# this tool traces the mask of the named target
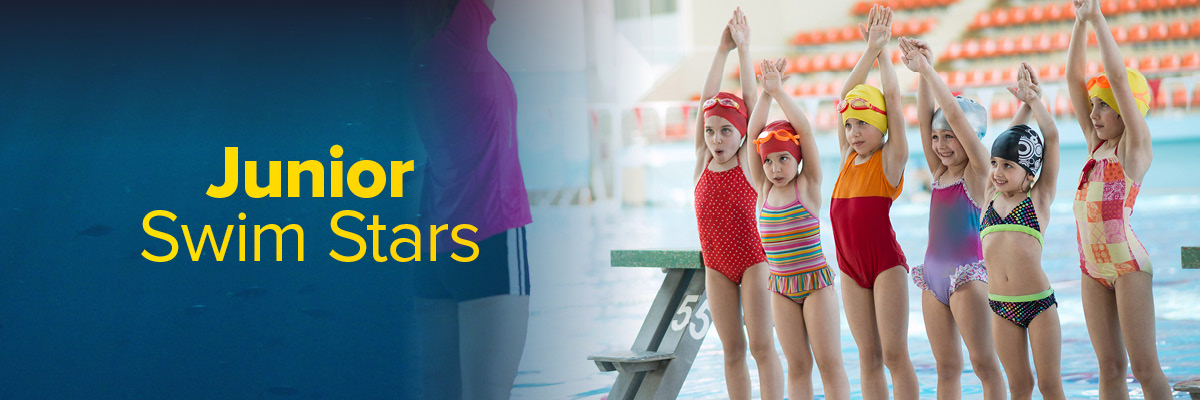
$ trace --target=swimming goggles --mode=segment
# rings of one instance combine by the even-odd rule
[[[860,98],[855,98],[848,101],[839,101],[837,105],[837,111],[840,113],[845,113],[849,107],[855,110],[872,110],[883,115],[887,115],[886,111],[882,110],[871,104],[866,99]]]
[[[728,108],[739,109],[738,103],[731,99],[725,98],[719,98],[715,97],[707,100],[702,104],[702,109],[706,111],[714,107],[718,104],[724,107]]]
[[[784,142],[791,141],[799,146],[798,136],[787,130],[782,130],[768,131],[768,135],[757,138],[753,143],[759,145],[767,142],[774,138]]]
[[[1106,75],[1100,75],[1092,78],[1087,82],[1086,89],[1090,91],[1097,85],[1102,88],[1111,90],[1111,85]],[[1148,103],[1147,98],[1148,90],[1140,92],[1132,93],[1136,100],[1140,100],[1145,103]]]

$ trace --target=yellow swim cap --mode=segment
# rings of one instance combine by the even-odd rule
[[[841,114],[843,124],[850,118],[855,118],[866,122],[877,128],[885,135],[887,134],[887,127],[886,106],[882,90],[869,85],[859,84],[851,90],[843,101],[838,104],[838,110]]]
[[[1150,87],[1145,77],[1135,69],[1126,67],[1129,84],[1139,110],[1144,117],[1147,113],[1149,108],[1149,99],[1151,98]],[[1103,73],[1098,76],[1091,79],[1087,82],[1087,86],[1089,99],[1093,97],[1098,97],[1116,111],[1119,115],[1123,115],[1116,101],[1106,74]]]

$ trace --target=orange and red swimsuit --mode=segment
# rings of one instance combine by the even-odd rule
[[[833,191],[830,212],[839,268],[846,276],[851,277],[861,288],[872,289],[877,276],[885,270],[898,266],[908,269],[905,256],[897,241],[889,216],[892,203],[902,190],[903,179],[894,187],[889,184],[883,170],[882,151],[876,151],[867,162],[854,166],[854,152],[850,154],[842,167]]]

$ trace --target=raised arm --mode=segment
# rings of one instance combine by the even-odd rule
[[[695,131],[695,140],[697,161],[694,170],[694,183],[698,180],[706,164],[712,157],[705,140],[704,115],[703,105],[705,101],[714,97],[719,91],[725,64],[728,54],[736,45],[731,35],[730,27],[728,24],[724,29],[715,55],[701,92]],[[732,18],[730,24],[734,23]]]
[[[881,51],[879,58],[879,68],[886,110],[888,110],[887,117],[888,130],[886,140],[881,151],[883,151],[883,169],[889,183],[894,186],[899,184],[908,158],[908,145],[905,132],[905,126],[900,95],[898,79],[890,57]]]
[[[729,26],[730,33],[736,45],[738,53],[740,71],[744,71],[739,76],[742,89],[742,98],[746,103],[748,110],[755,110],[756,105],[755,100],[757,93],[756,81],[753,66],[753,61],[750,54],[750,30],[745,15],[739,7],[735,11],[733,19]]]
[[[746,140],[743,145],[745,158],[743,160],[743,164],[749,173],[751,186],[757,191],[761,191],[767,183],[767,178],[762,168],[763,162],[757,146],[754,142],[759,136],[765,127],[768,116],[772,98],[767,89],[773,84],[767,79],[779,79],[778,76],[770,78],[765,68],[763,69],[764,89],[757,100],[756,108],[752,110],[748,124]],[[764,60],[762,64],[764,67],[770,63]],[[762,196],[766,193],[758,193]]]
[[[786,91],[782,90],[782,85],[773,86],[769,84],[764,72],[764,92],[768,92],[773,99],[779,103],[786,118],[796,132],[800,142],[801,160],[809,160],[803,163],[797,178],[805,180],[810,199],[820,199],[820,186],[822,178],[819,152],[812,131],[810,122],[802,108]],[[772,72],[779,74],[786,70],[787,58],[781,58],[771,68]],[[764,61],[764,68],[770,63]],[[787,80],[785,75],[781,82]],[[817,204],[811,207],[819,207]]]
[[[879,57],[884,47],[890,38],[890,27],[891,13],[890,9],[875,4],[869,13],[867,25],[859,24],[860,30],[868,45],[854,67],[840,92],[838,101],[842,101],[855,86],[865,83],[868,74],[872,66]],[[840,153],[844,159],[850,150],[850,145],[845,136],[844,124],[839,124],[838,137]]]
[[[1119,49],[1108,27],[1097,0],[1075,0],[1088,3],[1086,18],[1097,34],[1097,39],[1103,64],[1107,73],[1106,75],[1118,109],[1123,110],[1121,116],[1125,129],[1120,141],[1121,145],[1119,149],[1123,154],[1118,154],[1126,174],[1139,183],[1149,166],[1152,155],[1151,139],[1149,129],[1144,117],[1141,113],[1136,99]],[[1144,88],[1139,87],[1140,95],[1148,105],[1151,93],[1148,85]]]
[[[1086,86],[1086,67],[1087,23],[1082,12],[1088,11],[1081,8],[1081,1],[1075,0],[1076,16],[1067,53],[1067,65],[1065,74],[1066,82],[1075,116],[1085,137],[1089,151],[1095,148],[1099,141],[1090,116],[1091,105]]]
[[[1032,112],[1029,104],[1021,100],[1021,103],[1014,115],[1009,125],[1010,128],[1017,125],[1028,125]],[[1032,67],[1025,62],[1018,66],[1018,75],[1022,69],[1028,69],[1030,72],[1032,86],[1031,87],[1037,95],[1038,99],[1042,98],[1042,94],[1039,79],[1032,72]],[[1020,86],[1010,86],[1005,88],[1019,100],[1021,99],[1017,94]]]
[[[920,75],[918,85],[918,122],[924,157],[927,163],[931,176],[935,177],[939,176],[941,171],[944,167],[932,148],[932,116],[934,109],[933,90],[925,76]],[[919,73],[930,61],[908,38],[899,38],[899,45],[903,53],[902,62],[911,71]]]
[[[1060,160],[1058,131],[1051,114],[1033,88],[1036,75],[1029,65],[1024,63],[1018,74],[1018,88],[1015,94],[1021,100],[1028,104],[1043,136],[1043,151],[1041,172],[1032,189],[1034,195],[1044,200],[1044,204],[1050,204],[1055,196]]]

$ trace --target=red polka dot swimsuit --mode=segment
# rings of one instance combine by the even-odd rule
[[[752,265],[766,262],[766,257],[757,231],[756,220],[757,192],[751,187],[742,170],[739,159],[738,167],[719,172],[710,171],[706,166],[695,188],[694,199],[703,259],[705,266],[721,273],[733,282],[740,285],[745,271]]]

